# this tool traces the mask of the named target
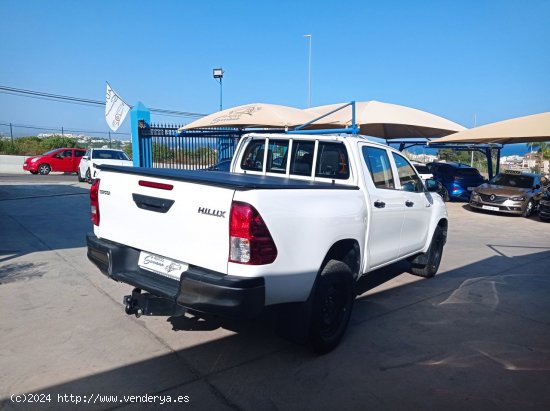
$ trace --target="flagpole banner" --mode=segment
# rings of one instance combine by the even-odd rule
[[[117,131],[120,126],[124,120],[130,108],[111,87],[108,82],[106,85],[106,100],[105,115],[107,123],[113,132]]]

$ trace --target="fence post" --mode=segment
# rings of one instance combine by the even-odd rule
[[[148,126],[150,122],[150,112],[140,101],[131,109],[131,134],[133,167],[150,166],[151,164],[151,142],[150,137],[144,144],[145,150],[141,150],[139,127],[139,121],[143,120]],[[149,158],[146,158],[148,153]]]

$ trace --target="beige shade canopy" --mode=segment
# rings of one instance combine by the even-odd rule
[[[458,131],[467,130],[463,126],[439,116],[419,110],[403,106],[375,101],[367,101],[365,102],[356,102],[356,122],[361,134],[388,139],[419,137],[429,138],[445,136]],[[318,122],[334,126],[347,127],[351,126],[352,118],[352,108],[348,106],[323,118]],[[328,113],[344,105],[341,103],[309,108],[305,110],[318,116]]]
[[[253,128],[283,128],[301,125],[315,118],[315,115],[296,108],[279,105],[259,103],[254,103],[235,107],[214,113],[204,117],[182,127],[178,131],[201,128],[224,127]]]
[[[550,112],[546,112],[539,114],[525,116],[488,124],[450,135],[434,141],[434,143],[454,142],[469,143],[498,143],[502,144],[507,143],[516,143],[541,142],[550,141]]]

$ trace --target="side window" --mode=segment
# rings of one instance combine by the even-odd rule
[[[350,174],[349,167],[349,163],[346,149],[343,143],[335,143],[321,142],[319,144],[316,169],[316,177],[321,177],[335,179],[348,179]]]
[[[265,141],[263,140],[254,140],[250,142],[242,159],[241,166],[242,170],[263,171],[263,164]]]
[[[85,156],[87,156],[89,160],[90,158],[91,160],[91,150],[87,150],[89,151],[86,151]]]
[[[268,147],[267,164],[266,171],[274,173],[286,173],[288,145],[289,144],[288,140],[270,140]]]
[[[83,156],[85,152],[86,151],[79,150],[75,150],[75,157],[77,157],[78,158]]]
[[[413,168],[407,160],[403,157],[395,153],[392,153],[396,166],[398,172],[398,176],[401,186],[401,190],[405,191],[414,192],[424,192],[423,184],[420,178],[418,177]]]
[[[371,176],[375,186],[382,189],[394,189],[395,187],[393,175],[389,159],[386,150],[378,148],[363,146],[362,151],[363,157]]]
[[[290,174],[297,175],[307,176],[311,176],[313,159],[315,144],[313,141],[300,141],[294,140],[291,161]]]
[[[72,150],[69,149],[64,151],[62,156],[64,157],[71,158],[72,156]]]

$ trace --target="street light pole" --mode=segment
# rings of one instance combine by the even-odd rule
[[[220,111],[222,111],[222,81],[224,73],[223,69],[221,68],[216,68],[214,69],[213,70],[213,78],[218,80],[220,85]]]
[[[309,38],[309,47],[308,66],[308,107],[311,107],[311,61],[312,41],[312,36],[311,34],[307,34],[303,36],[306,38]]]

